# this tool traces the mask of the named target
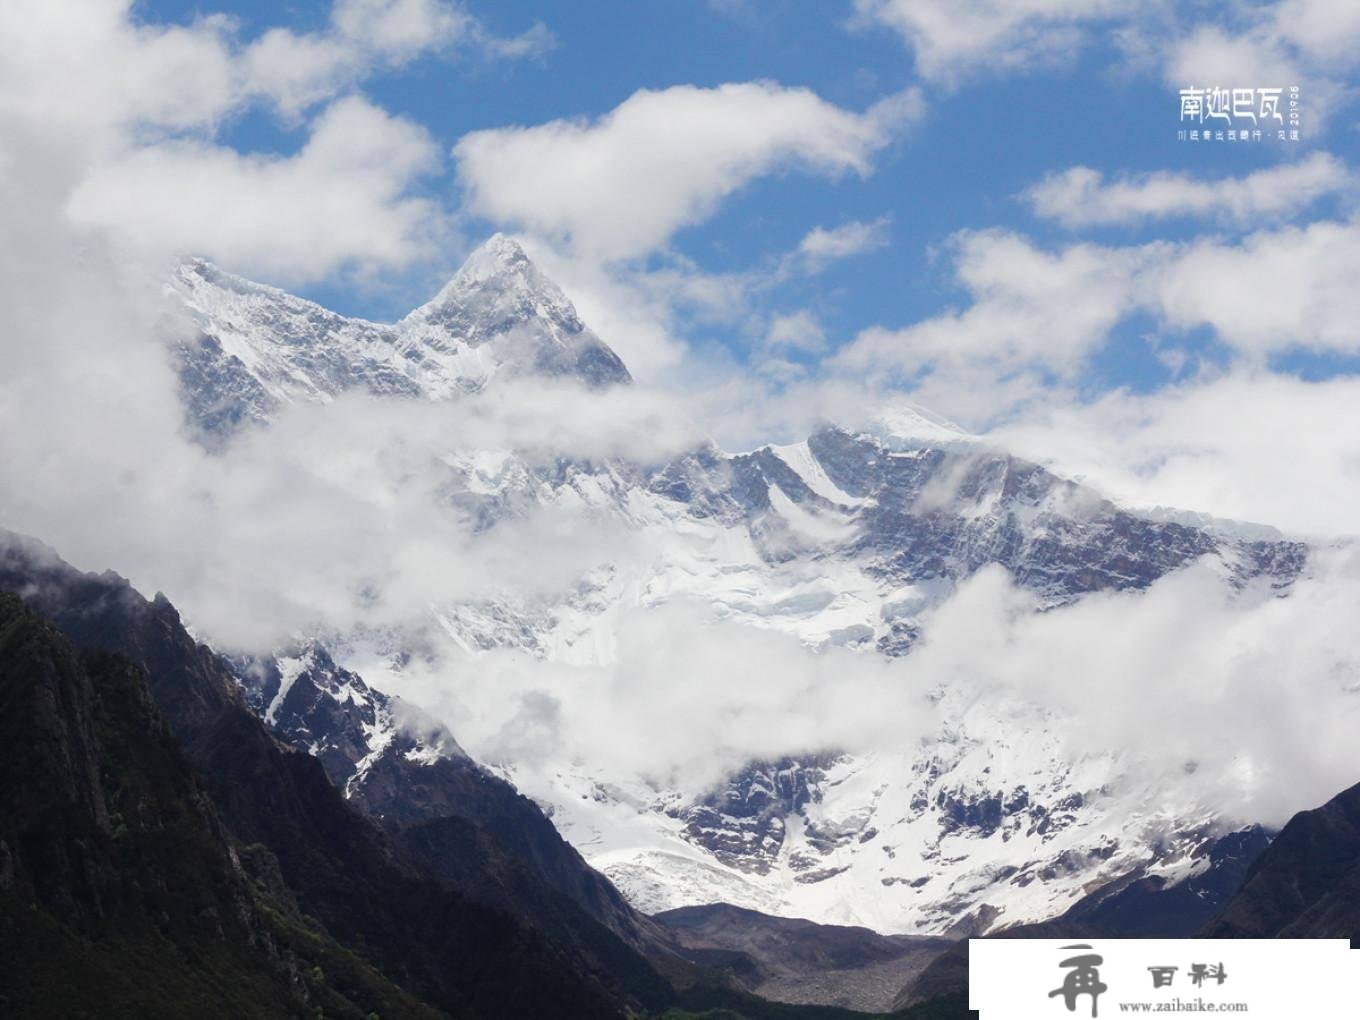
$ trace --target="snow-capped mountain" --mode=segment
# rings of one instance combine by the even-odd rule
[[[420,764],[442,759],[468,759],[466,754],[447,730],[415,708],[367,685],[358,675],[337,665],[323,646],[311,642],[268,659],[238,658],[231,661],[248,703],[275,733],[319,759],[336,786],[350,800],[363,795],[375,765],[395,758]]]
[[[609,667],[631,612],[681,602],[703,605],[714,618],[791,635],[811,649],[908,656],[936,608],[977,571],[999,566],[1048,609],[1099,591],[1139,589],[1192,562],[1209,561],[1228,585],[1288,586],[1304,567],[1308,550],[1300,543],[1199,519],[1131,512],[1037,464],[1020,460],[926,412],[907,411],[854,431],[828,425],[799,443],[731,455],[709,444],[664,464],[556,459],[546,464],[513,451],[449,450],[441,491],[488,530],[530,508],[583,507],[627,540],[628,554],[604,559],[565,591],[531,597],[488,584],[484,595],[434,606],[431,617],[468,659],[507,649],[550,663]],[[1098,885],[1137,874],[1176,882],[1209,866],[1205,848],[1230,822],[1177,790],[1149,789],[1116,753],[1071,760],[1042,710],[946,688],[930,693],[945,723],[929,739],[878,752],[849,754],[833,747],[750,762],[713,788],[687,789],[566,760],[547,770],[511,760],[489,763],[548,809],[561,833],[646,912],[720,900],[770,913],[912,933],[965,932],[1055,916]],[[182,265],[172,287],[198,321],[202,339],[182,352],[186,407],[205,434],[220,436],[291,401],[324,400],[352,387],[401,397],[456,399],[504,374],[567,375],[594,387],[628,380],[627,370],[513,242],[497,237],[476,253],[436,299],[392,327],[348,319],[195,261]],[[309,706],[306,726],[327,729],[289,736],[323,757],[342,744],[353,791],[394,740],[388,701],[370,688],[401,684],[402,647],[341,636],[330,649],[351,673],[294,652],[257,667],[254,697],[267,720],[287,725],[288,677],[306,669],[324,679],[306,690],[345,708]],[[404,746],[403,754],[439,756],[437,742]]]
[[[280,406],[295,401],[325,401],[354,388],[374,394],[441,399],[482,388],[494,376],[526,373],[571,378],[595,387],[630,381],[622,361],[583,324],[565,295],[535,267],[516,243],[498,234],[476,251],[435,298],[391,325],[340,316],[304,299],[234,276],[199,258],[181,262],[168,286],[200,327],[197,339],[181,349],[181,373],[191,418],[206,435],[222,436],[248,421],[264,422]]]

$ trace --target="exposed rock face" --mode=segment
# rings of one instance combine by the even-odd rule
[[[1360,942],[1360,785],[1348,789],[1321,807],[1296,814],[1252,865],[1240,890],[1203,930],[1205,937],[1246,938],[1345,938]]]
[[[765,874],[783,849],[785,817],[801,812],[808,803],[821,798],[817,783],[825,776],[817,757],[806,763],[787,758],[773,763],[755,763],[738,775],[732,777],[723,789],[710,793],[682,811],[686,838],[709,851],[720,861],[744,871]]]
[[[828,427],[809,438],[807,447],[835,485],[867,501],[852,549],[873,558],[875,570],[902,583],[965,577],[991,563],[1005,567],[1018,583],[1058,603],[1094,591],[1146,587],[1161,576],[1203,556],[1222,555],[1240,580],[1264,574],[1287,584],[1302,567],[1307,548],[1299,542],[1226,540],[1207,530],[1150,519],[1122,510],[1090,489],[1057,476],[1042,467],[993,450],[913,448],[899,453],[872,438]]]
[[[118,576],[80,574],[36,543],[0,532],[0,590],[14,591],[53,618],[69,639],[124,657],[145,673],[150,692],[170,724],[158,739],[178,741],[202,776],[234,845],[264,854],[260,878],[344,946],[357,950],[375,972],[398,975],[406,990],[453,1016],[558,1014],[587,1018],[621,1016],[631,1005],[664,1003],[672,993],[644,958],[558,890],[530,862],[466,817],[439,816],[438,859],[443,870],[434,870],[431,857],[406,844],[405,833],[385,834],[346,804],[316,758],[283,745],[251,710],[227,662],[188,636],[168,600],[146,601]],[[64,718],[59,748],[65,774],[88,774],[87,715],[77,712]],[[99,790],[86,784],[86,815],[113,823],[112,808],[99,809]],[[17,838],[5,840],[8,860],[28,860]],[[165,765],[168,775],[186,771],[183,766]],[[65,685],[78,690],[78,676]]]
[[[319,759],[331,781],[351,804],[381,824],[396,840],[410,847],[431,869],[475,898],[488,899],[541,924],[549,889],[641,952],[664,958],[673,955],[669,939],[655,924],[629,907],[619,892],[558,834],[540,808],[505,781],[470,760],[445,728],[399,700],[369,687],[356,673],[339,667],[320,644],[312,642],[271,660],[235,659],[231,664],[248,702],[281,740]],[[584,926],[577,910],[553,908],[564,937],[580,937]],[[496,883],[486,883],[486,870],[467,867],[469,851],[491,859],[501,857]],[[468,829],[485,834],[485,839],[468,841]]]
[[[663,913],[657,917],[680,942],[685,952],[697,963],[719,968],[748,990],[774,1001],[836,1006],[874,1013],[889,1011],[901,989],[911,982],[934,960],[952,945],[949,940],[882,935],[863,928],[820,925],[804,920],[774,917],[722,904],[681,908]]]
[[[1098,928],[1110,938],[1194,938],[1205,924],[1226,905],[1242,885],[1252,866],[1270,845],[1273,834],[1259,826],[1251,826],[1202,843],[1192,837],[1183,841],[1192,863],[1188,876],[1178,881],[1138,868],[1088,895],[1067,911],[1062,920]]]
[[[369,772],[381,758],[401,758],[426,764],[442,757],[464,759],[468,757],[444,728],[396,698],[370,688],[357,673],[337,666],[322,644],[314,641],[268,659],[241,657],[230,661],[249,705],[281,739],[319,759],[335,786],[352,799],[369,785]],[[381,794],[378,799],[397,810],[418,813],[432,808],[410,792]],[[370,812],[382,818],[385,811]]]
[[[82,652],[13,595],[0,593],[0,883],[0,1006],[23,1017],[132,1016],[290,1017],[322,1009],[329,1016],[358,1018],[372,1012],[430,1018],[440,1016],[305,923],[288,891],[275,895],[251,878],[263,850],[245,865],[207,790],[157,711],[142,671],[125,658],[98,652]],[[331,984],[316,976],[328,971],[343,980]]]

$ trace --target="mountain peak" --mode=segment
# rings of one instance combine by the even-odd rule
[[[520,244],[512,238],[498,232],[493,235],[471,253],[445,289],[460,281],[464,283],[483,282],[496,277],[515,276],[536,278],[535,282],[548,282],[537,269]]]
[[[571,301],[557,284],[541,272],[517,241],[498,232],[472,252],[458,271],[433,299],[412,312],[396,325],[403,333],[437,341],[442,336],[455,336],[473,350],[496,345],[499,359],[547,376],[574,376],[595,387],[632,380],[620,358],[583,323]]]
[[[899,400],[890,405],[879,409],[864,426],[864,432],[889,448],[916,448],[922,446],[948,448],[978,444],[977,438],[952,421],[914,402]]]
[[[529,376],[579,382],[595,389],[632,380],[621,359],[583,323],[563,290],[537,268],[517,241],[497,233],[476,249],[434,298],[392,325],[339,315],[313,302],[229,273],[202,258],[181,258],[167,281],[167,292],[181,303],[199,328],[199,337],[180,346],[180,368],[190,416],[204,436],[224,436],[247,421],[266,421],[280,408],[291,403],[325,401],[349,389],[362,389],[376,395],[442,399],[482,389],[495,377]]]
[[[557,317],[579,321],[574,308],[559,286],[542,272],[516,240],[498,231],[468,255],[459,269],[430,301],[410,313],[406,320],[428,318],[444,305],[464,303],[477,295],[514,295],[513,301],[528,295],[538,310],[555,312]]]

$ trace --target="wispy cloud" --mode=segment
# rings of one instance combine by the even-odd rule
[[[975,73],[1014,72],[1071,60],[1096,29],[1121,22],[1136,12],[1151,16],[1163,5],[1120,0],[962,0],[854,0],[859,23],[880,25],[897,33],[912,50],[918,72],[928,80],[950,84]]]
[[[787,266],[815,273],[832,262],[881,249],[888,244],[891,220],[887,215],[871,221],[850,221],[831,228],[817,226],[806,234],[786,261]]]
[[[1356,177],[1339,158],[1320,151],[1294,163],[1286,163],[1239,177],[1205,179],[1182,172],[1165,171],[1106,179],[1098,170],[1078,166],[1048,177],[1026,191],[1024,196],[1038,216],[1053,219],[1069,229],[1103,225],[1130,225],[1177,217],[1202,217],[1258,226],[1299,213],[1321,197],[1355,190]]]

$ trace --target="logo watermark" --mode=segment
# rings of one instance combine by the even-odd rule
[[[969,941],[969,1006],[984,1020],[1057,1020],[1145,1013],[1249,1013],[1254,1020],[1329,1020],[1355,1016],[1360,994],[1360,952],[1353,952],[1346,940],[1198,940],[1115,939],[1072,942],[1047,939],[992,938]]]
[[[1272,87],[1187,87],[1179,90],[1179,117],[1178,140],[1190,142],[1253,142],[1272,141],[1297,142],[1301,140],[1301,91],[1298,85]]]

